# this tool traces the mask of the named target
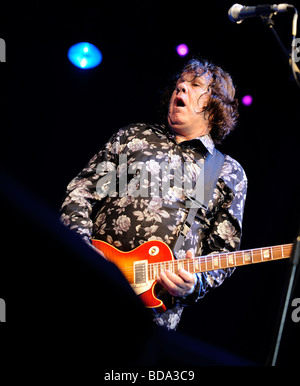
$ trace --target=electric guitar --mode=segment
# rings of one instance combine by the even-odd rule
[[[288,244],[241,251],[229,252],[196,257],[191,259],[182,259],[178,260],[174,258],[171,250],[163,241],[147,241],[131,251],[127,252],[123,252],[104,241],[93,239],[92,243],[98,250],[102,252],[107,260],[115,264],[120,270],[135,292],[140,298],[146,307],[152,308],[156,308],[161,312],[165,311],[166,307],[162,301],[155,296],[155,291],[156,279],[162,271],[169,270],[177,275],[181,267],[191,273],[197,273],[263,262],[288,258],[291,256],[293,244]]]

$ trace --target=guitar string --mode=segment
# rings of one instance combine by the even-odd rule
[[[154,262],[152,263],[148,263],[148,267],[150,266],[174,263],[176,265],[181,265],[188,264],[188,266],[190,262],[195,262],[196,265],[201,264],[209,264],[213,263],[213,260],[224,261],[230,259],[243,259],[242,266],[244,263],[245,257],[241,251],[236,252],[230,252],[226,253],[227,257],[222,254],[217,254],[202,256],[190,259],[170,260]],[[256,263],[267,261],[278,260],[288,258],[283,256],[279,257],[273,258],[272,254],[268,257],[264,257],[260,253],[260,259]],[[256,256],[250,256],[251,259],[248,263],[252,263]],[[127,268],[123,268],[123,270],[134,270],[134,267],[129,267]],[[290,246],[285,246],[286,251],[284,252],[290,251]],[[232,254],[240,254],[240,256],[229,256]],[[234,264],[229,264],[228,267],[235,266],[235,262]],[[274,253],[278,252],[278,250],[273,250]],[[281,247],[277,247],[279,248],[281,253]],[[246,265],[248,261],[244,264]],[[223,268],[225,267],[220,267]]]
[[[190,262],[192,266],[197,265],[201,265],[205,264],[207,269],[203,270],[203,272],[216,269],[214,270],[225,268],[235,267],[241,265],[245,265],[253,263],[253,264],[267,261],[280,260],[288,257],[281,257],[273,258],[273,252],[275,253],[279,251],[282,252],[289,252],[293,244],[287,244],[287,245],[271,247],[262,248],[258,248],[254,250],[250,250],[229,252],[224,253],[201,256],[191,259],[170,260],[154,263],[148,263],[148,270],[156,265],[160,268],[160,271],[169,269],[162,269],[162,264],[175,265],[177,269],[180,268],[180,265],[189,265]],[[249,256],[251,260],[245,262],[245,252],[252,251],[261,251],[270,252],[270,249],[272,249],[269,258],[263,257],[263,253],[260,253],[260,260],[256,262],[252,260],[256,257],[253,253]],[[135,268],[133,267],[123,268],[121,270],[123,274],[132,274]],[[221,262],[233,258],[235,261],[232,265],[227,263],[225,267],[221,266]],[[244,263],[237,264],[235,259],[242,259]],[[211,269],[207,267],[208,263],[212,265]],[[214,260],[218,260],[218,264],[214,264]],[[230,256],[232,254],[235,256]]]

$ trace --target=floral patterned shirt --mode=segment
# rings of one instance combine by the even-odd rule
[[[188,212],[186,202],[189,189],[194,187],[207,153],[213,153],[214,143],[209,135],[178,143],[174,134],[163,125],[132,124],[118,131],[96,155],[91,159],[87,165],[70,183],[67,188],[67,194],[62,207],[61,219],[65,225],[79,233],[83,239],[89,242],[91,238],[101,239],[124,251],[128,251],[149,240],[162,240],[173,250],[179,232]],[[181,258],[185,256],[186,251],[192,249],[197,256],[237,250],[240,244],[243,212],[246,197],[247,179],[244,170],[238,162],[226,154],[224,163],[212,198],[209,202],[207,209],[200,208],[183,244],[176,257]],[[184,307],[204,296],[210,289],[218,286],[233,273],[234,267],[197,274],[197,283],[193,294],[180,298],[173,298],[162,286],[158,294],[169,309],[162,314],[152,310],[155,323],[176,330]]]

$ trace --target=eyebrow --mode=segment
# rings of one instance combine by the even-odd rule
[[[194,75],[192,79],[190,80],[186,80],[183,78],[189,75],[189,74],[193,74],[192,72],[188,72],[190,73],[182,74],[181,74],[177,80],[176,84],[180,81],[184,81],[191,82],[195,81],[197,79],[199,80],[202,86],[205,86],[206,84],[205,80],[203,79],[203,75],[201,74],[202,75],[198,74],[200,75],[194,74]]]

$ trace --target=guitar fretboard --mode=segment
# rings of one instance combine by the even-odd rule
[[[293,244],[286,244],[284,245],[274,246],[241,251],[229,252],[196,257],[192,259],[184,259],[154,263],[148,263],[148,278],[151,280],[155,280],[162,271],[169,270],[174,273],[178,274],[180,267],[191,273],[197,273],[221,269],[246,265],[263,262],[288,258],[291,256]]]

